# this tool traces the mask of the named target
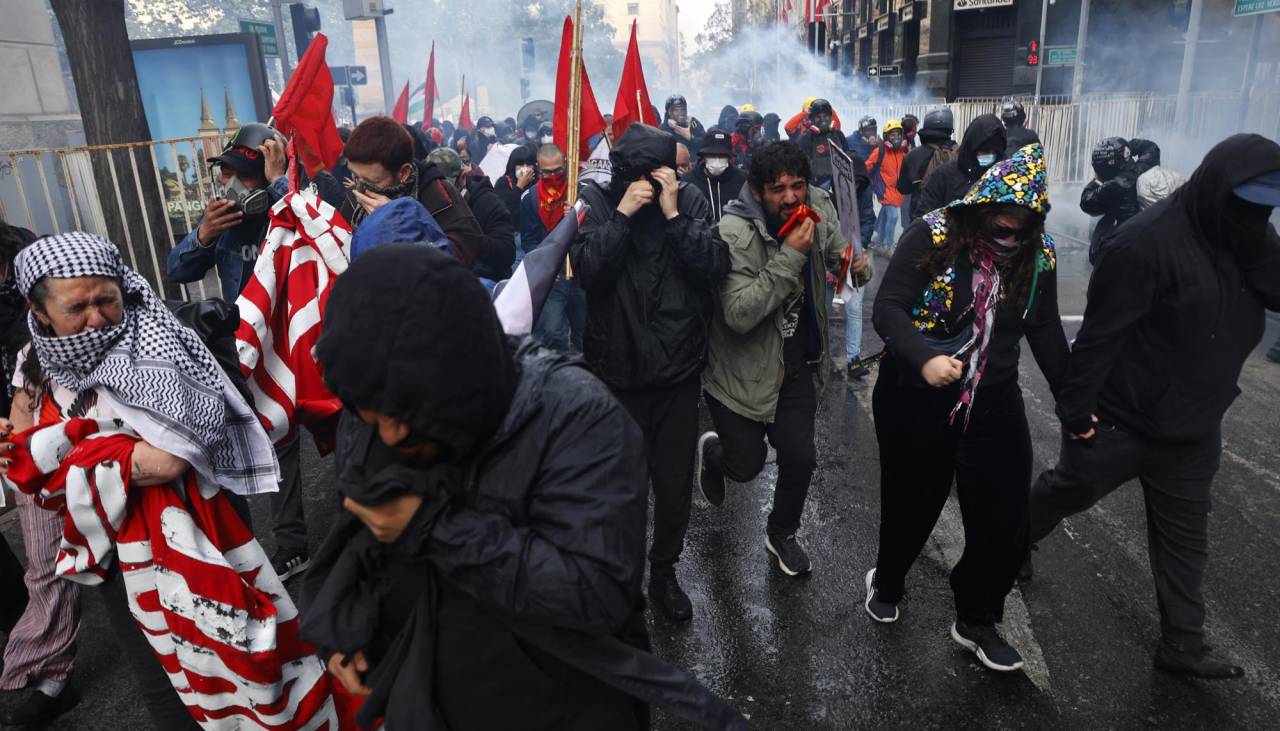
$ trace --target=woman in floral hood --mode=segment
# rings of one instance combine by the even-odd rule
[[[997,634],[1006,596],[1014,582],[1027,546],[1027,504],[1032,464],[1031,442],[1018,380],[1019,343],[1025,334],[1054,394],[1063,378],[1068,351],[1057,305],[1055,251],[1043,224],[1049,207],[1042,147],[1035,143],[991,167],[963,199],[928,214],[908,228],[900,240],[875,301],[873,323],[888,348],[872,399],[881,463],[881,527],[877,565],[866,575],[866,610],[877,622],[897,621],[906,575],[933,529],[955,480],[965,531],[965,550],[951,576],[957,616],[950,635],[993,670],[1010,671],[1022,667],[1022,657]]]

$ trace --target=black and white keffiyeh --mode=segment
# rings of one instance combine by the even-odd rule
[[[28,320],[34,349],[42,368],[52,381],[78,394],[92,388],[149,444],[187,460],[206,481],[240,494],[253,494],[277,490],[278,470],[272,446],[256,415],[225,376],[200,338],[176,319],[141,276],[123,264],[119,250],[112,243],[88,233],[72,232],[41,239],[22,250],[15,261],[19,290],[29,298],[32,288],[44,278],[63,279],[96,276],[120,280],[125,298],[125,316],[119,324],[63,337],[51,336],[31,313]]]

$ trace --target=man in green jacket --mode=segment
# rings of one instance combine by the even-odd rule
[[[706,399],[716,430],[700,437],[696,473],[700,489],[709,503],[719,506],[725,499],[725,478],[746,483],[762,471],[766,457],[765,437],[777,452],[778,476],[772,509],[766,528],[766,547],[777,559],[782,572],[794,577],[811,571],[810,558],[795,538],[815,464],[814,424],[817,402],[814,379],[825,383],[828,354],[828,306],[825,300],[827,271],[838,273],[847,242],[841,234],[834,205],[826,192],[809,184],[811,170],[807,155],[791,141],[766,144],[754,154],[742,195],[726,207],[717,233],[728,249],[732,268],[720,289],[720,308],[710,326],[709,360],[703,379]],[[779,241],[778,232],[800,205],[810,205],[821,217],[820,224],[807,219]],[[851,266],[856,273],[868,266],[865,255]]]

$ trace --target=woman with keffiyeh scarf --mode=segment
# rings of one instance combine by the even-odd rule
[[[887,348],[872,400],[881,462],[881,527],[877,565],[866,575],[866,610],[878,623],[896,622],[909,569],[931,533],[955,481],[965,530],[965,551],[950,576],[958,613],[950,635],[992,670],[1011,671],[1022,667],[1022,657],[995,631],[1027,546],[1027,504],[1032,462],[1031,442],[1018,380],[1019,344],[1024,334],[1055,395],[1064,373],[1068,349],[1058,312],[1054,247],[1043,226],[1049,206],[1042,147],[1032,144],[989,170],[963,199],[932,212],[910,226],[900,240],[875,301],[873,321]]]

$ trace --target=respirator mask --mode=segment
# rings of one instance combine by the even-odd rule
[[[235,208],[247,216],[253,216],[265,214],[271,206],[270,194],[266,188],[250,188],[244,185],[239,176],[233,175],[220,192],[219,197],[232,202]]]

